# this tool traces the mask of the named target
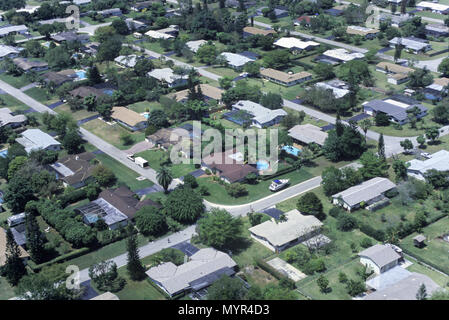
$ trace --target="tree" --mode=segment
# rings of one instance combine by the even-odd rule
[[[235,198],[243,196],[247,194],[248,192],[245,186],[242,184],[235,182],[237,183],[230,183],[225,185],[225,188],[227,192],[230,196]]]
[[[363,281],[359,280],[354,280],[350,279],[346,284],[347,284],[346,287],[348,294],[353,297],[358,295],[364,293],[366,289],[366,287]]]
[[[388,126],[390,123],[390,119],[389,119],[388,115],[382,112],[377,112],[375,116],[375,122],[376,126]]]
[[[446,98],[442,103],[438,104],[432,111],[433,116],[433,120],[436,122],[444,125],[449,123],[449,106],[447,105],[448,101]]]
[[[316,195],[315,193],[311,192],[307,192],[299,198],[297,204],[297,208],[300,212],[304,214],[313,215],[319,219],[321,220],[324,218],[323,205],[321,201]]]
[[[340,213],[337,218],[337,228],[343,232],[347,232],[351,231],[357,227],[357,221],[355,217],[345,212],[346,213]]]
[[[425,87],[429,85],[433,82],[433,77],[429,70],[425,67],[422,69],[418,69],[411,73],[410,72],[409,78],[410,76],[409,86],[414,89],[424,88]]]
[[[372,124],[371,120],[367,119],[365,119],[361,121],[360,126],[360,127],[363,131],[365,135],[365,141],[366,139],[367,132],[372,125]]]
[[[217,56],[217,51],[215,45],[207,43],[199,47],[196,53],[196,57],[198,58],[200,62],[205,63],[210,66],[215,60]]]
[[[116,292],[121,290],[125,284],[125,280],[118,276],[117,267],[116,263],[110,260],[111,261],[102,261],[89,267],[89,276],[98,288],[102,291]]]
[[[243,300],[246,294],[246,290],[242,281],[235,277],[231,277],[224,275],[212,284],[208,289],[207,300]]]
[[[381,133],[379,137],[378,146],[378,155],[381,160],[386,161],[385,146],[383,133]]]
[[[424,283],[422,283],[418,290],[416,294],[416,299],[419,300],[426,300],[427,298],[427,294],[426,287]]]
[[[193,222],[203,213],[205,209],[202,198],[198,194],[194,192],[189,188],[177,187],[169,194],[165,203],[165,210],[168,216],[172,217],[175,220],[182,223],[188,223]]]
[[[27,213],[26,216],[26,223],[25,221],[26,229],[26,238],[27,250],[30,255],[31,259],[37,264],[42,263],[45,257],[45,251],[44,244],[45,238],[39,228],[36,218],[33,214]]]
[[[78,152],[83,141],[77,130],[69,130],[65,135],[62,141],[62,144],[69,154],[73,154]]]
[[[60,69],[66,68],[70,66],[72,63],[71,57],[67,50],[64,46],[59,46],[48,50],[45,56],[45,59],[48,63],[51,68]]]
[[[121,35],[125,35],[129,34],[129,30],[128,26],[124,20],[120,19],[114,19],[111,25],[115,30],[116,33]]]
[[[364,166],[358,170],[365,179],[371,179],[377,177],[383,176],[387,176],[388,165],[384,159],[375,154],[371,151],[366,151],[360,158],[360,163]]]
[[[217,249],[232,248],[233,243],[240,239],[242,235],[242,222],[239,218],[233,217],[230,213],[225,210],[217,209],[213,209],[198,221],[196,230],[198,234],[200,242]]]
[[[268,92],[267,94],[263,94],[260,99],[260,103],[265,107],[269,109],[279,109],[281,108],[283,104],[283,100],[281,95],[280,94]]]
[[[326,80],[331,79],[335,77],[335,74],[333,70],[333,66],[332,65],[320,62],[316,64],[313,70],[316,74],[316,75],[324,80]]]
[[[411,140],[407,139],[404,139],[406,140],[400,141],[400,145],[404,150],[405,153],[409,153],[410,152],[408,151],[413,149],[413,144]]]
[[[156,177],[158,181],[158,182],[163,188],[165,193],[167,193],[169,187],[173,179],[173,177],[169,168],[165,166],[163,166],[157,171],[157,175]]]
[[[96,57],[97,60],[101,62],[108,61],[113,61],[119,54],[122,47],[122,45],[121,41],[115,38],[112,38],[100,43]]]
[[[319,278],[317,280],[317,284],[320,289],[320,292],[325,293],[327,293],[329,289],[328,284],[329,286],[329,281],[322,273]]]
[[[435,127],[431,127],[433,128],[427,128],[425,132],[426,138],[432,141],[431,142],[431,143],[435,143],[437,140],[439,136],[439,129]]]
[[[419,135],[417,138],[417,141],[419,145],[419,147],[423,147],[426,141],[425,137],[423,135]]]
[[[138,76],[142,77],[146,76],[147,73],[154,69],[154,65],[152,61],[148,59],[138,59],[134,67],[134,71]]]
[[[164,110],[158,109],[151,111],[149,117],[148,122],[149,124],[154,126],[159,129],[159,128],[163,128],[168,126],[168,117]]]
[[[111,186],[115,183],[117,179],[114,173],[108,168],[103,165],[97,165],[94,169],[92,173],[93,176],[98,183],[101,187],[109,187]]]
[[[16,157],[9,162],[8,169],[8,180],[11,180],[15,175],[17,171],[18,171],[25,166],[28,160],[29,159],[25,156],[19,156],[17,157]]]
[[[407,177],[407,168],[404,161],[398,160],[400,159],[395,159],[393,162],[393,169],[395,173],[396,179],[397,181],[401,180],[405,180]]]
[[[140,261],[138,245],[137,236],[132,230],[127,240],[127,267],[128,273],[131,279],[135,281],[141,280],[145,278],[145,269]]]
[[[5,192],[4,199],[5,202],[12,211],[14,213],[20,213],[24,210],[26,203],[34,198],[34,194],[29,179],[23,175],[16,174],[8,183],[8,186]]]
[[[87,77],[91,85],[97,84],[102,82],[102,78],[96,65],[94,65],[88,69],[87,72]]]
[[[290,54],[288,50],[274,50],[276,51],[271,51],[266,53],[263,58],[264,64],[265,67],[268,68],[279,69],[289,64],[290,60]]]
[[[162,234],[167,230],[167,226],[166,217],[160,209],[156,207],[152,206],[144,206],[136,212],[135,217],[136,225],[138,229],[142,234],[156,236]]]
[[[26,274],[25,266],[21,258],[21,253],[19,247],[15,241],[11,230],[7,228],[6,235],[6,250],[5,254],[6,256],[6,260],[5,264],[2,268],[2,274],[6,279],[12,286],[16,286],[21,278]]]
[[[394,57],[394,61],[396,62],[400,59],[402,51],[404,47],[402,44],[399,43],[395,45]]]
[[[332,166],[325,168],[322,173],[322,180],[321,185],[323,186],[324,192],[327,196],[329,196],[337,193],[345,189],[345,187],[344,182],[345,184],[344,177],[342,171]]]
[[[232,80],[234,79],[225,76],[219,79],[219,84],[222,89],[227,90],[232,87]]]
[[[188,174],[184,176],[184,181],[183,179],[184,185],[189,186],[193,189],[198,187],[198,183],[196,179],[193,175],[189,174]]]
[[[444,77],[448,77],[449,75],[449,58],[444,58],[441,62],[438,67],[438,72],[442,73]],[[449,21],[449,17],[447,20]]]

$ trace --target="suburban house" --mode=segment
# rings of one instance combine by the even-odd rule
[[[28,129],[21,133],[21,137],[16,138],[16,141],[24,147],[26,152],[29,153],[32,151],[36,151],[41,149],[44,150],[51,150],[56,151],[60,150],[61,144],[51,136],[44,132],[39,129]]]
[[[10,34],[20,34],[24,35],[25,34],[29,34],[28,28],[24,25],[5,25],[7,26],[0,27],[0,37],[4,37]]]
[[[234,149],[230,149],[223,152],[215,153],[204,157],[202,161],[202,165],[204,169],[208,169],[217,174],[221,179],[227,183],[233,183],[243,181],[247,175],[251,173],[258,174],[258,170],[253,166],[244,163],[244,157],[242,153],[238,152]]]
[[[398,265],[403,258],[395,249],[395,248],[390,245],[377,244],[362,251],[358,254],[360,258],[360,262],[364,265],[368,267],[368,269],[373,270],[376,274],[380,274]]]
[[[41,25],[51,24],[49,25],[51,25],[55,23],[66,23],[68,20],[68,18],[53,18],[55,19],[41,20],[37,22]]]
[[[309,27],[312,19],[316,17],[315,16],[303,15],[296,19],[296,21],[294,23],[295,26],[304,26]]]
[[[343,15],[345,10],[344,7],[345,6],[337,6],[333,8],[331,8],[324,10],[325,13],[335,17]]]
[[[146,137],[146,141],[151,143],[158,148],[165,150],[169,150],[169,148],[187,140],[190,145],[190,141],[195,137],[194,135],[193,128],[178,127],[180,128],[162,128],[157,131],[153,134]]]
[[[442,288],[430,278],[423,274],[409,271],[401,267],[394,267],[394,268],[376,277],[369,282],[367,282],[367,286],[373,289],[372,286],[380,285],[379,289],[365,296],[363,300],[417,300],[416,295],[421,285],[425,284],[427,295],[429,296]]]
[[[188,75],[181,75],[175,74],[171,68],[163,68],[161,69],[154,69],[151,71],[147,73],[147,76],[155,79],[161,82],[162,82],[166,83],[169,88],[173,88],[186,85],[187,83]]]
[[[248,100],[241,100],[236,103],[232,105],[232,110],[241,110],[246,112],[252,117],[251,121],[251,125],[260,128],[268,127],[276,124],[280,122],[283,117],[287,115],[286,111],[282,109],[277,109],[273,110],[266,108],[259,104]]]
[[[88,42],[90,37],[86,34],[77,34],[76,32],[70,31],[66,31],[68,32],[62,32],[51,36],[51,39],[55,41],[60,43],[66,41],[78,41],[82,43],[83,44]]]
[[[225,5],[229,8],[239,8],[241,4],[240,3],[238,0],[226,0]],[[243,5],[245,9],[247,9],[256,5],[256,1],[250,0],[246,1],[243,1]]]
[[[449,6],[444,4],[437,3],[433,2],[423,1],[416,4],[416,9],[419,11],[430,11],[434,13],[444,14],[445,15],[449,13]]]
[[[324,52],[320,56],[315,59],[321,62],[334,65],[335,64],[343,63],[354,60],[355,59],[360,59],[364,58],[364,54],[359,52],[355,52],[351,53],[345,49],[341,48],[337,48],[339,49],[334,49],[328,50]]]
[[[147,24],[143,22],[136,20],[131,19],[133,18],[126,18],[125,21],[128,27],[128,29],[138,31],[146,28],[147,26]]]
[[[132,131],[136,131],[140,130],[145,129],[148,125],[147,119],[142,115],[132,110],[125,107],[113,107],[111,117],[113,119],[128,129]]]
[[[22,114],[14,115],[12,113],[10,109],[6,107],[2,108],[0,108],[0,127],[8,127],[15,128],[19,127],[23,125],[27,122],[27,120],[26,116]]]
[[[227,63],[228,66],[236,70],[241,70],[244,66],[246,63],[254,61],[254,60],[249,58],[242,55],[229,52],[224,52],[219,55],[226,59]]]
[[[114,61],[118,66],[126,68],[133,68],[136,64],[138,60],[138,56],[134,54],[130,55],[126,55],[124,56],[122,55],[115,58]]]
[[[89,96],[93,96],[98,97],[103,96],[106,94],[101,90],[93,87],[87,86],[82,86],[67,92],[73,97],[78,97],[83,99]]]
[[[48,65],[46,62],[34,60],[30,60],[26,58],[20,58],[22,57],[18,58],[13,58],[13,62],[17,67],[25,72],[32,71],[38,72],[41,71],[46,70],[48,69]]]
[[[235,273],[236,262],[226,253],[210,248],[202,248],[191,256],[188,261],[181,265],[177,266],[171,262],[165,262],[149,269],[146,273],[151,280],[165,292],[172,297],[178,294],[188,291],[197,291],[207,287],[219,279],[224,275],[231,276]]]
[[[131,6],[131,10],[139,12],[152,6],[152,4],[158,2],[156,1],[147,1],[143,2],[139,2],[132,5]]]
[[[278,33],[277,32],[271,29],[266,30],[264,29],[248,26],[243,28],[243,37],[247,37],[256,35],[267,36],[274,36]]]
[[[297,38],[291,37],[283,37],[274,42],[274,45],[279,47],[288,49],[294,54],[299,53],[305,50],[310,50],[315,48],[319,46],[320,44],[316,42],[312,41],[303,41]]]
[[[79,6],[86,5],[90,3],[91,3],[92,0],[72,0],[74,4]]]
[[[17,57],[20,51],[19,48],[18,48],[11,46],[0,44],[0,60],[3,60],[4,58],[8,58],[12,59]]]
[[[63,181],[64,187],[70,186],[76,189],[87,185],[89,181],[94,180],[92,175],[95,165],[91,163],[95,156],[93,153],[87,152],[82,153],[74,155],[69,155],[61,159],[50,165],[51,169],[56,173],[57,178]]]
[[[116,229],[122,226],[127,225],[129,220],[133,220],[135,215],[138,210],[145,206],[154,206],[158,208],[161,206],[149,199],[147,199],[140,201],[134,192],[133,192],[127,187],[124,186],[113,189],[107,189],[101,192],[98,199],[78,208],[74,211],[84,216],[83,219],[86,224],[92,224],[101,219],[103,219],[111,230]]]
[[[144,34],[150,38],[157,39],[172,39],[175,37],[169,34],[168,34],[153,30],[149,30]]]
[[[402,45],[407,51],[416,54],[424,53],[430,50],[432,50],[432,48],[431,44],[429,44],[427,40],[421,39],[414,37],[406,37],[398,38],[400,37],[395,37],[389,41],[389,42],[391,48],[395,48],[398,44]]]
[[[403,26],[406,22],[412,19],[413,19],[414,15],[409,13],[405,14],[393,14],[382,12],[381,11],[379,21],[390,21],[391,26],[394,27],[399,28]]]
[[[449,151],[445,150],[441,150],[436,152],[431,155],[429,159],[423,160],[414,159],[407,162],[408,167],[407,168],[407,175],[411,176],[420,180],[425,180],[425,174],[430,170],[445,171],[449,171]]]
[[[90,299],[88,300],[98,300],[107,301],[120,300],[118,296],[113,293],[109,292],[106,292]]]
[[[354,35],[359,35],[365,38],[366,39],[372,39],[376,37],[379,33],[380,31],[376,29],[368,28],[359,26],[351,25],[347,27],[346,32],[347,34]]]
[[[443,78],[438,78],[434,79],[433,83],[425,87],[423,91],[424,91],[425,98],[431,100],[440,100],[447,94],[448,90],[449,82],[449,78],[441,77]]]
[[[189,41],[185,43],[188,49],[194,53],[196,53],[201,46],[208,43],[208,41],[204,40],[197,40],[193,41]]]
[[[288,16],[288,11],[283,9],[275,8],[273,10],[274,14],[277,19],[283,18]],[[266,7],[261,7],[256,10],[256,14],[260,16],[264,15],[263,14],[263,10],[265,9],[268,9],[268,7],[264,6]]]
[[[313,86],[327,90],[331,90],[335,98],[338,99],[345,97],[350,91],[349,92],[348,86],[345,82],[337,79],[336,79],[325,82],[318,82]]]
[[[269,220],[248,229],[251,233],[251,237],[271,250],[278,253],[289,247],[305,241],[317,235],[320,231],[323,224],[322,222],[312,215],[302,215],[296,208],[290,211],[285,213],[286,221],[279,221]]]
[[[323,146],[326,139],[327,139],[328,133],[321,130],[321,128],[311,124],[305,124],[303,125],[296,125],[290,129],[289,128],[288,134],[294,141],[294,143],[301,145],[307,145],[311,143],[314,143],[320,146]]]
[[[374,99],[368,102],[364,102],[362,105],[365,113],[374,116],[380,112],[385,113],[389,117],[390,121],[403,125],[409,121],[408,117],[408,113],[414,110],[419,110],[419,112],[415,118],[419,119],[427,115],[427,108],[414,99],[410,97],[402,95],[394,95],[390,97],[383,100]]]
[[[123,13],[122,12],[120,8],[114,8],[110,9],[107,9],[96,12],[104,17],[117,16],[122,16]]]
[[[6,247],[7,243],[6,232],[3,228],[0,228],[0,267],[4,266],[6,263]],[[19,245],[20,254],[20,258],[26,263],[26,262],[30,257],[23,247]]]
[[[47,85],[52,84],[57,87],[58,87],[67,82],[69,82],[73,81],[73,78],[64,74],[57,72],[56,72],[51,71],[46,73],[41,76],[42,79]]]
[[[376,66],[376,71],[387,74],[387,82],[398,85],[409,80],[409,74],[415,71],[414,70],[414,69],[389,62],[379,62]]]
[[[23,213],[12,215],[7,218],[7,223],[9,227],[12,227],[25,223],[26,219],[26,214],[25,212],[21,212]]]
[[[448,27],[443,24],[427,24],[426,23],[425,28],[426,35],[428,35],[436,37],[445,37],[449,35],[449,27]]]
[[[396,185],[387,178],[380,177],[376,177],[359,184],[336,194],[332,195],[333,204],[341,206],[350,212],[359,208],[367,206],[388,199],[385,195],[386,192],[396,188]]]
[[[173,36],[174,37],[176,37],[179,33],[179,26],[177,25],[170,25],[169,27],[157,30],[156,30],[157,32]]]
[[[14,226],[16,227],[11,227],[10,229],[13,235],[14,239],[15,243],[26,250],[27,248],[26,228],[25,222],[21,224]]]
[[[280,71],[270,68],[265,68],[260,71],[260,75],[264,78],[275,83],[286,86],[292,86],[312,79],[312,74],[305,71],[293,74],[294,73],[288,73]]]
[[[208,84],[200,84],[195,87],[197,91],[199,87],[201,91],[204,99],[206,102],[210,100],[215,100],[219,104],[221,104],[222,95],[224,92],[224,90],[218,88],[210,85]],[[180,91],[169,94],[168,97],[175,100],[175,101],[184,103],[188,101],[189,90],[185,88],[185,90]]]

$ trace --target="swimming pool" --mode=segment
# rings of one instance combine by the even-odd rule
[[[269,167],[269,163],[267,161],[263,160],[258,160],[256,164],[257,169],[260,170],[267,170]]]
[[[80,71],[76,71],[77,77],[78,79],[82,80],[87,78],[86,73],[86,71],[82,70],[78,70]]]
[[[150,116],[149,113],[144,113],[143,116],[147,119],[149,119]]]
[[[107,89],[103,90],[104,93],[110,96],[112,96],[114,91],[115,90],[110,89]]]
[[[4,150],[0,150],[0,157],[6,158],[8,154],[8,149],[2,149]]]
[[[299,156],[299,154],[301,151],[301,150],[295,147],[291,146],[285,146],[281,148],[288,153],[293,155],[295,156]]]

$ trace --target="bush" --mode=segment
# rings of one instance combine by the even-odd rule
[[[360,246],[364,248],[367,248],[372,246],[372,240],[369,238],[365,238],[360,242]]]
[[[227,192],[230,196],[235,198],[243,196],[248,194],[248,192],[245,186],[239,183],[234,183],[230,184],[226,184],[225,187],[225,188]]]
[[[312,258],[314,259],[310,259],[303,267],[303,270],[306,274],[311,275],[312,275],[316,272],[324,272],[326,269],[325,264],[323,260],[319,258]]]
[[[329,210],[329,215],[335,218],[337,218],[340,214],[340,213],[344,212],[341,208],[337,207],[334,207]]]
[[[343,213],[339,215],[337,219],[337,228],[342,231],[346,232],[351,231],[355,228],[357,227],[357,223],[356,218],[351,215],[347,213]]]
[[[189,186],[193,189],[198,187],[198,183],[196,179],[193,175],[189,174],[188,174],[184,176],[184,185]]]

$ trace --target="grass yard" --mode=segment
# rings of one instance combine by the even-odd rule
[[[140,176],[132,170],[122,164],[114,159],[105,154],[97,154],[96,157],[100,162],[113,171],[118,180],[118,182],[122,182],[126,184],[130,189],[134,191],[140,189],[152,186],[154,183],[146,179],[141,181],[135,179]]]
[[[161,163],[171,154],[162,150],[157,149],[153,150],[149,150],[136,154],[136,156],[140,156],[148,161],[151,168],[157,171],[161,168]],[[192,164],[173,164],[169,167],[174,178],[178,178],[196,170],[195,166]]]
[[[165,296],[157,289],[151,284],[149,279],[145,279],[141,281],[134,281],[129,278],[126,266],[118,269],[118,274],[126,280],[126,284],[124,288],[118,292],[114,293],[119,297],[120,300],[166,300]]]
[[[128,149],[133,145],[124,145],[121,141],[120,136],[123,134],[129,134],[133,138],[134,144],[138,142],[144,141],[145,137],[145,133],[140,131],[136,132],[132,132],[128,130],[116,123],[112,125],[107,124],[105,121],[99,119],[95,119],[82,125],[82,127],[93,133],[109,143],[122,150]]]
[[[419,259],[423,259],[423,262],[430,262],[442,271],[449,274],[448,256],[449,248],[449,243],[440,238],[442,236],[449,233],[449,217],[446,217],[424,228],[422,233],[427,239],[425,248],[416,248],[413,244],[413,239],[417,234],[416,232],[401,240],[400,245],[402,248],[406,249],[414,256]]]
[[[10,286],[10,285],[4,277],[0,277],[0,300],[7,300],[16,296],[15,291],[14,293],[14,288]]]
[[[58,97],[54,95],[48,94],[45,89],[35,87],[25,91],[24,93],[36,100],[44,104],[49,105],[58,101],[60,101]]]
[[[23,74],[20,76],[16,77],[5,73],[1,73],[0,76],[0,80],[7,82],[9,84],[14,87],[19,89],[29,84],[31,83],[29,82]]]
[[[203,70],[205,70],[221,76],[224,77],[229,77],[233,79],[239,76],[240,73],[230,68],[211,66],[213,67],[208,67]]]
[[[160,103],[156,102],[140,101],[142,102],[137,102],[133,104],[126,106],[130,109],[138,113],[142,113],[147,111],[148,109],[150,112],[157,109],[162,109],[162,107]]]
[[[449,282],[449,277],[446,276],[423,265],[419,263],[414,259],[413,259],[408,256],[407,255],[407,260],[409,260],[413,262],[413,264],[406,269],[409,270],[407,271],[420,273],[428,276],[429,277],[439,285],[443,288],[448,286]]]
[[[30,108],[12,96],[8,94],[1,94],[0,97],[0,107],[7,107],[13,112],[17,112],[24,111],[29,109]]]
[[[68,104],[63,104],[53,109],[55,112],[59,113],[63,113],[71,115],[74,120],[77,121],[90,117],[97,114],[97,112],[92,112],[88,111],[85,109],[78,110],[74,112],[70,108]]]

